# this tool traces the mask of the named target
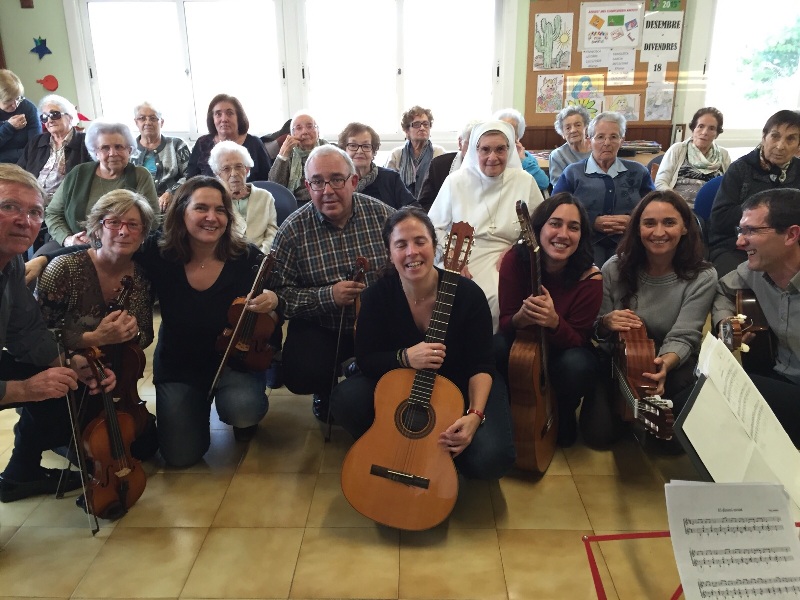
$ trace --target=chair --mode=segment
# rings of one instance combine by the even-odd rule
[[[297,209],[297,201],[293,194],[285,187],[277,183],[268,181],[254,181],[250,184],[266,190],[272,194],[274,198],[277,215],[277,221],[278,227],[293,212]]]
[[[694,204],[694,212],[706,221],[709,220],[714,199],[722,181],[722,176],[718,176],[710,180],[703,185],[698,192]]]
[[[664,155],[663,154],[656,157],[649,161],[647,167],[650,173],[652,179],[654,182]]]

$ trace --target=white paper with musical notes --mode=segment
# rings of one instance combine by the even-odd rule
[[[686,600],[710,598],[731,599],[762,597],[767,598],[800,599],[800,540],[789,510],[789,499],[782,485],[769,483],[720,484],[676,481],[665,485],[665,489],[671,540]]]

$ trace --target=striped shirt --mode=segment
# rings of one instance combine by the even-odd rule
[[[286,318],[302,318],[334,331],[338,331],[342,309],[334,303],[333,285],[349,278],[357,257],[362,256],[370,262],[365,281],[367,287],[377,279],[377,270],[387,262],[387,253],[381,235],[383,224],[395,210],[379,201],[359,193],[353,193],[353,214],[342,229],[337,228],[318,211],[312,202],[303,205],[283,222],[277,233],[272,246],[276,259],[269,286],[278,295],[281,314]],[[353,332],[355,317],[354,307],[347,306],[344,317],[343,330]]]

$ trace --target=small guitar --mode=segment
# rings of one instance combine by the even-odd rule
[[[450,452],[437,442],[440,432],[464,414],[464,399],[457,386],[431,369],[417,370],[404,368],[390,371],[379,380],[375,390],[375,420],[371,428],[351,447],[343,463],[341,480],[342,490],[349,503],[361,514],[382,524],[404,530],[422,530],[432,528],[446,519],[452,510],[458,494],[458,479]],[[425,341],[429,343],[444,342],[445,336],[460,273],[466,264],[472,244],[473,228],[466,223],[460,222],[452,225],[444,256],[444,270]]]
[[[737,314],[720,322],[720,338],[732,352],[738,350],[742,353],[741,357],[743,366],[747,371],[765,372],[771,370],[775,363],[776,351],[772,332],[753,291],[748,289],[738,289],[735,295],[735,309]],[[766,331],[765,335],[755,337],[750,345],[743,343],[743,334],[748,333],[757,333]]]
[[[655,358],[655,347],[652,339],[648,337],[645,327],[624,332],[619,332],[618,339],[612,361],[613,375],[617,382],[618,399],[617,410],[624,421],[634,421],[644,433],[666,440],[672,439],[674,419],[671,401],[652,394],[654,382],[641,376],[644,372],[655,373],[658,369],[654,362]]]
[[[554,396],[549,381],[547,366],[547,343],[540,327],[536,326],[517,331],[509,356],[508,372],[514,441],[517,452],[516,464],[520,469],[542,473],[546,471],[555,453],[557,433],[557,412],[554,405]],[[538,295],[542,294],[540,255],[540,246],[532,229],[527,206],[517,200],[516,209],[523,239],[529,250],[531,262],[531,289]]]

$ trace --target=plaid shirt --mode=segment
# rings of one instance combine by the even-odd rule
[[[387,262],[387,253],[381,235],[384,222],[395,211],[391,207],[368,196],[353,193],[353,214],[342,229],[338,229],[325,218],[310,201],[286,219],[277,232],[272,248],[276,258],[276,263],[271,276],[270,285],[280,300],[279,309],[285,318],[302,318],[334,331],[338,330],[341,317],[341,308],[336,306],[332,289],[334,284],[347,279],[358,257],[363,256],[370,262],[365,281],[367,286],[376,281],[378,269]],[[344,321],[345,331],[353,332],[355,319],[354,307],[346,307]]]

